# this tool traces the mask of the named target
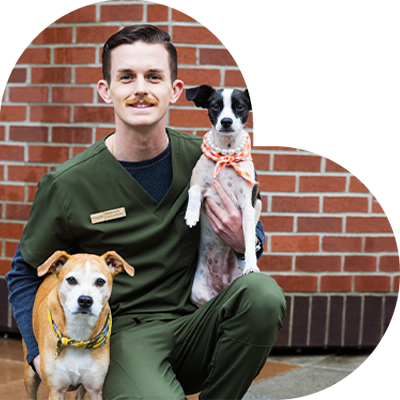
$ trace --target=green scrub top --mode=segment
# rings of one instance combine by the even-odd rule
[[[191,173],[200,155],[202,138],[168,129],[171,142],[173,178],[171,186],[160,203],[154,200],[109,152],[103,138],[83,152],[44,176],[40,182],[29,220],[22,235],[20,249],[25,261],[36,268],[57,250],[65,250],[71,253],[87,253],[100,255],[113,249],[135,268],[135,277],[129,277],[125,272],[115,276],[110,303],[114,318],[128,315],[141,320],[169,319],[195,311],[189,298],[196,265],[200,231],[198,226],[191,228],[187,227],[184,217],[186,210]],[[93,214],[122,208],[113,215],[119,218],[92,223]]]

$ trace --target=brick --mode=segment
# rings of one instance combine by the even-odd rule
[[[20,223],[8,222],[0,222],[0,237],[5,238],[19,239],[21,237],[24,225],[24,224]]]
[[[250,46],[275,47],[276,39],[276,32],[274,31],[263,29],[242,29],[228,29],[226,44],[234,46]]]
[[[6,209],[6,219],[15,220],[23,220],[27,221],[28,220],[31,208],[31,205],[21,204],[7,204]]]
[[[292,346],[299,347],[303,347],[307,346],[308,324],[309,315],[310,297],[296,296],[294,299],[293,309],[293,313],[292,332],[293,330],[292,339]]]
[[[345,95],[323,94],[311,94],[303,93],[303,110],[320,110],[343,111],[349,111],[349,96]]]
[[[49,27],[44,30],[33,40],[32,44],[36,45],[41,44],[49,44],[72,43],[72,27]]]
[[[346,188],[346,179],[345,177],[315,176],[306,176],[300,177],[299,184],[299,191],[302,192],[344,192]]]
[[[54,127],[52,135],[53,142],[76,143],[92,143],[92,128],[64,127]]]
[[[331,252],[362,252],[362,237],[332,237],[328,236],[323,238],[322,247],[322,251]]]
[[[100,10],[100,21],[141,21],[143,18],[143,6],[135,4],[126,4],[122,5],[101,5]]]
[[[325,168],[326,172],[354,172],[354,157],[339,157],[330,156],[326,157],[326,164]]]
[[[19,242],[6,241],[5,244],[5,256],[8,257],[13,258],[16,252]]]
[[[346,151],[347,147],[347,137],[342,136],[314,135],[301,135],[300,142],[300,150],[305,151],[321,151],[325,152],[338,151],[342,152]]]
[[[68,47],[69,48],[56,48],[54,51],[54,60],[55,64],[87,64],[96,62],[96,49],[92,47],[76,47],[72,48]]]
[[[91,103],[93,100],[93,89],[89,87],[54,87],[53,90],[52,99],[54,103]]]
[[[184,127],[207,127],[210,123],[207,114],[207,110],[188,110],[174,109],[170,109],[169,114],[169,125],[173,126]]]
[[[178,78],[184,81],[186,85],[191,85],[195,86],[196,85],[207,84],[213,86],[219,86],[221,78],[220,71],[215,69],[208,69],[186,68],[180,68],[178,72]]]
[[[297,236],[293,235],[289,236],[271,236],[271,252],[314,252],[319,251],[319,236],[306,236],[308,235],[301,236]]]
[[[357,178],[353,176],[352,176],[350,180],[350,184],[349,191],[352,192],[369,193],[369,191],[367,187]]]
[[[372,102],[372,118],[377,117],[391,117],[395,118],[398,117],[399,113],[400,105],[400,100],[377,100],[377,99]]]
[[[381,252],[390,251],[397,252],[398,250],[396,243],[396,241],[394,237],[366,237],[365,240],[365,246],[364,251],[367,252]]]
[[[293,212],[300,213],[319,212],[319,197],[308,197],[286,196],[273,196],[272,203],[272,212]]]
[[[398,297],[397,295],[395,296],[385,296],[384,319],[384,332],[387,329],[393,316],[396,305],[397,303]]]
[[[71,106],[45,106],[41,105],[39,106],[31,106],[31,115],[30,117],[31,121],[46,122],[61,122],[65,123],[70,122]]]
[[[340,272],[341,270],[341,256],[328,256],[314,255],[312,256],[296,255],[295,267],[296,271],[307,272],[335,271]]]
[[[316,217],[298,217],[297,232],[328,232],[333,233],[342,231],[342,218]]]
[[[324,33],[316,32],[298,32],[282,31],[279,35],[279,47],[303,48],[304,49],[326,49],[328,44],[328,34]]]
[[[354,290],[358,292],[389,292],[391,283],[390,280],[390,276],[380,276],[375,274],[370,276],[355,276]]]
[[[344,276],[333,275],[329,276],[321,276],[320,291],[323,292],[350,292],[352,289],[352,276]]]
[[[77,26],[76,31],[77,43],[98,43],[102,45],[108,40],[111,36],[119,31],[119,25],[115,25],[113,26]]]
[[[258,267],[263,271],[292,271],[292,256],[263,255],[258,261]]]
[[[27,42],[27,30],[25,29],[0,29],[0,44],[26,44]]]
[[[251,147],[254,149],[282,150],[296,150],[297,144],[297,135],[270,133],[255,133],[251,132]]]
[[[11,181],[34,182],[38,182],[42,177],[42,176],[48,172],[46,167],[29,165],[29,166],[22,165],[16,166],[18,165],[10,165],[8,168],[8,179]]]
[[[321,156],[303,155],[296,155],[276,154],[274,158],[274,171],[293,171],[316,172],[320,172],[321,168]]]
[[[300,53],[293,52],[273,51],[253,51],[251,59],[251,66],[254,68],[287,68],[300,69]]]
[[[372,14],[372,29],[381,29],[379,28],[388,29],[399,29],[400,13],[400,11],[396,12],[397,11],[374,11]]]
[[[347,297],[345,312],[345,329],[344,344],[345,346],[354,347],[359,346],[359,337],[361,325],[361,297],[351,296]]]
[[[381,88],[382,94],[383,96],[388,95],[396,95],[400,94],[400,79],[381,79]]]
[[[379,203],[374,199],[373,201],[372,208],[372,212],[375,213],[384,213],[384,211]]]
[[[312,299],[311,320],[310,329],[310,340],[309,347],[319,347],[321,348],[325,346],[325,330],[327,318],[327,308],[328,298],[325,296],[313,296]]]
[[[74,110],[74,114],[73,121],[76,122],[94,122],[111,123],[115,123],[115,118],[114,109],[111,107],[102,107],[90,106],[92,107],[84,106],[76,106]]]
[[[264,171],[269,170],[270,158],[270,154],[261,154],[252,152],[252,156],[254,165],[256,170],[262,170]],[[280,176],[275,176],[277,175],[273,176],[276,180],[277,179],[283,178]],[[284,178],[293,178],[295,177],[282,177]]]
[[[75,70],[75,80],[77,84],[91,84],[89,83],[96,84],[99,80],[103,79],[102,75],[102,72],[101,68],[95,67],[77,67]]]
[[[59,23],[63,23],[84,22],[95,22],[96,20],[96,6],[94,5],[90,5],[78,9],[71,12],[62,17],[55,22]]]
[[[200,50],[200,57],[199,57],[201,65],[222,65],[237,66],[235,61],[227,49],[210,49],[204,48]]]
[[[374,185],[374,200],[399,200],[400,198],[400,185],[382,184],[378,184],[380,185]]]
[[[331,37],[331,48],[334,49],[354,50],[355,49],[355,45],[354,34],[338,33],[333,33]]]
[[[196,4],[172,4],[172,20],[174,21],[178,21],[197,22],[197,15],[198,7],[200,7]]]
[[[96,129],[95,136],[95,141],[97,141],[106,136],[110,134],[115,131],[111,128],[101,128],[97,127]]]
[[[51,7],[35,7],[33,8],[29,7],[27,8],[13,8],[11,16],[11,20],[13,24],[47,24],[51,23]]]
[[[23,201],[24,197],[25,191],[23,186],[19,186],[0,184],[0,198],[4,201],[8,201],[6,200],[13,201]]]
[[[10,101],[15,102],[25,102],[29,103],[42,102],[48,102],[48,87],[9,87],[9,97]]]
[[[382,317],[383,303],[383,298],[375,296],[366,296],[364,300],[364,318],[363,325],[362,346],[377,346],[382,336]]]
[[[322,130],[322,115],[316,114],[298,114],[290,113],[292,114],[282,113],[276,113],[275,118],[275,129],[284,129],[300,131],[318,131]]]
[[[372,146],[372,164],[400,164],[400,147],[394,146]]]
[[[59,84],[66,83],[71,83],[71,68],[63,67],[33,67],[32,70],[32,76],[31,80],[33,84],[39,83],[43,84],[48,83],[55,83]]]
[[[27,71],[26,68],[14,68],[12,71],[8,80],[8,83],[22,83],[26,82],[27,75]]]
[[[271,216],[261,216],[261,218],[260,219],[263,225],[265,233],[266,232],[293,232],[293,217]]]
[[[50,49],[48,48],[36,48],[38,47],[31,48],[32,47],[25,49],[25,50],[22,54],[17,62],[17,64],[50,64]]]
[[[12,141],[43,142],[47,142],[48,129],[47,127],[35,126],[10,126],[10,140]]]
[[[333,347],[341,347],[342,343],[343,314],[344,298],[343,296],[332,296],[330,301],[329,322],[328,346]]]
[[[204,27],[200,26],[173,26],[172,35],[172,43],[185,43],[208,44],[222,44],[219,40],[214,34]]]
[[[384,56],[374,55],[372,58],[372,74],[400,74],[400,56]]]
[[[213,23],[215,22],[233,24],[248,24],[250,16],[250,9],[241,7],[217,6],[210,6],[202,5],[200,8],[200,22],[209,22]]]
[[[344,13],[321,11],[305,11],[304,16],[304,27],[317,28],[340,29],[351,29],[352,21],[352,15],[349,13]]]
[[[357,212],[368,212],[368,197],[325,197],[323,205],[323,211],[329,213],[334,213]]]
[[[197,58],[196,54],[197,50],[195,47],[191,47],[179,46],[181,47],[177,47],[178,63],[178,65],[185,64],[196,64]]]
[[[38,186],[36,185],[32,186],[28,186],[28,200],[29,202],[33,202],[35,196],[38,189]]]
[[[53,146],[38,146],[29,146],[29,162],[48,162],[61,163],[67,161],[69,157],[69,147]]]
[[[168,21],[168,16],[169,12],[167,7],[163,5],[155,4],[149,4],[147,8],[147,19],[149,22],[162,21]]]
[[[1,160],[14,161],[23,161],[24,159],[24,146],[10,145],[0,145],[0,158]]]
[[[264,88],[272,87],[273,81],[273,72],[257,71],[230,70],[229,70],[225,71],[225,86],[242,87],[248,87],[256,85],[260,87],[266,87]]]
[[[353,272],[368,271],[372,272],[377,270],[377,258],[373,256],[352,256],[346,255],[344,265],[344,271]]]
[[[275,192],[294,192],[296,188],[296,178],[293,176],[269,175],[262,175],[258,175],[258,180],[260,184],[262,191]],[[268,155],[263,155],[265,159],[265,163],[270,163],[266,156]],[[253,157],[257,163],[257,157]],[[258,166],[258,163],[255,164]]]
[[[0,180],[4,180],[5,176],[4,178],[4,174],[5,170],[3,165],[0,165]],[[0,215],[2,215],[1,212],[1,206],[0,209]]]
[[[72,155],[73,157],[80,153],[81,153],[87,149],[89,147],[87,146],[78,146],[80,147],[74,146],[72,150]]]
[[[284,275],[276,275],[272,276],[285,292],[317,292],[317,286],[318,278],[315,276],[298,276],[290,275],[292,276]]]
[[[359,233],[357,232],[370,233],[374,232],[381,233],[392,233],[392,229],[390,223],[386,217],[347,217],[346,230],[348,232],[354,232]]]
[[[0,121],[8,121],[6,122],[16,121],[20,122],[21,121],[25,121],[26,117],[27,107],[25,106],[14,106],[2,105],[0,115]]]
[[[383,272],[398,272],[399,270],[399,257],[397,256],[380,256],[379,270]]]
[[[326,129],[327,131],[350,132],[354,132],[354,116],[352,115],[327,115],[326,120]]]
[[[324,87],[324,75],[320,74],[313,74],[298,72],[278,72],[277,85],[278,88],[303,89],[313,89],[322,90]]]
[[[5,126],[0,126],[0,141],[4,141],[5,139]]]
[[[350,91],[348,92],[354,91],[355,87],[354,74],[349,75],[345,74],[329,74],[328,77],[328,90],[341,90]]]
[[[300,26],[301,20],[301,12],[299,11],[284,10],[260,9],[255,8],[253,12],[253,25],[276,26]]]
[[[303,61],[303,68],[307,69],[324,70],[347,71],[351,71],[351,55],[347,54],[320,53],[305,53]]]

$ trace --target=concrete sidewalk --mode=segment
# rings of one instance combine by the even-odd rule
[[[271,356],[260,374],[253,383],[244,399],[263,399],[267,400],[284,399],[290,399],[314,393],[324,389],[336,383],[344,378],[357,368],[369,355],[344,355],[326,354],[324,355],[279,355]],[[23,382],[23,357],[21,340],[13,338],[0,338],[0,375],[2,379],[0,383],[0,400],[23,400],[28,399]],[[44,385],[40,385],[38,399],[43,400],[48,398],[48,392]],[[76,393],[68,393],[67,400],[75,399]],[[193,394],[189,399],[193,400],[199,397]]]

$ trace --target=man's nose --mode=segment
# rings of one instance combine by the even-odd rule
[[[148,84],[145,78],[143,77],[138,76],[135,83],[134,94],[137,96],[143,95],[147,95],[149,92],[148,88]]]

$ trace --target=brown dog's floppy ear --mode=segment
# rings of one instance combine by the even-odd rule
[[[249,109],[252,110],[260,110],[269,104],[274,96],[270,93],[266,92],[262,90],[257,86],[251,86],[244,91],[244,93],[247,97],[249,100]]]
[[[50,273],[54,272],[59,268],[63,266],[67,262],[70,257],[70,256],[67,252],[63,251],[56,251],[53,255],[46,260],[42,265],[38,267],[37,273],[39,277],[41,277],[47,273],[50,272]]]
[[[133,276],[134,274],[134,268],[127,263],[123,258],[114,251],[109,251],[102,255],[101,257],[109,268],[111,268],[114,272],[114,274],[117,274],[125,270],[129,276]]]
[[[202,85],[197,87],[186,89],[186,97],[188,101],[194,101],[195,105],[198,107],[207,108],[205,109],[209,108],[210,101],[209,101],[211,96],[215,91],[215,89],[208,85]]]

